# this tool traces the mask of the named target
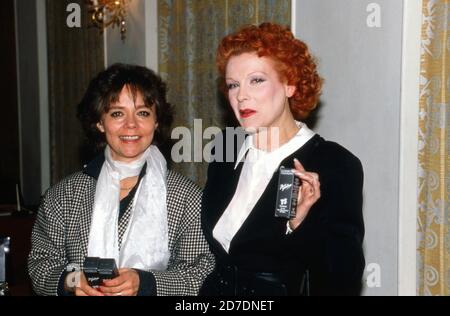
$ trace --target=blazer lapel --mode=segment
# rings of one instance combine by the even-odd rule
[[[96,186],[95,187],[96,182],[95,180],[88,183],[86,190],[86,203],[82,209],[79,214],[79,226],[78,224],[80,241],[81,254],[83,255],[82,262],[84,261],[84,257],[88,255],[88,249],[89,235],[91,223],[92,214],[94,203],[95,194]]]
[[[168,228],[168,238],[169,236],[168,244],[169,250],[173,249],[173,245],[175,240],[176,240],[179,233],[177,229],[181,228],[179,224],[181,218],[180,215],[184,213],[180,210],[180,206],[177,202],[177,183],[174,179],[175,175],[169,169],[167,176],[167,195],[166,200],[167,206]]]
[[[215,226],[231,201],[236,190],[243,165],[243,162],[238,164],[237,169],[234,169],[234,163],[225,163],[220,167],[220,176],[214,179],[214,184],[221,187],[214,187],[208,188],[209,196],[207,200],[203,202],[205,206],[215,210],[215,213],[208,213],[204,220],[208,221],[205,226],[209,228],[205,231],[205,236],[210,242],[212,247],[216,249],[216,254],[226,255],[226,252],[220,244],[212,235]]]

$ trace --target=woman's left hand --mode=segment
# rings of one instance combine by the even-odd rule
[[[294,230],[302,223],[304,219],[307,215],[310,209],[314,204],[321,196],[320,187],[319,174],[312,172],[307,172],[302,165],[297,159],[294,159],[295,175],[301,179],[302,183],[299,189],[298,198],[298,202],[296,210],[296,216],[289,221],[290,228]]]
[[[113,279],[109,280],[104,280],[103,285],[99,287],[100,291],[107,296],[136,296],[138,292],[139,288],[140,281],[138,273],[134,270],[125,268],[123,269],[119,269],[119,276]]]

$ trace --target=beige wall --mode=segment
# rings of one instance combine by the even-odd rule
[[[364,191],[364,216],[366,228],[365,245],[366,264],[376,264],[369,267],[380,267],[381,284],[366,284],[364,295],[397,295],[397,283],[398,248],[399,188],[401,81],[403,4],[401,0],[381,0],[377,1],[359,0],[332,1],[326,0],[297,0],[296,35],[307,42],[319,61],[321,75],[326,79],[317,122],[313,129],[327,139],[338,142],[359,157],[362,162],[365,174]],[[369,14],[366,7],[372,3],[380,4],[381,27],[369,27],[366,22]]]

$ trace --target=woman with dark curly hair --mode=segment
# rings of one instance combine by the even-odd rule
[[[166,100],[166,88],[160,77],[147,68],[132,65],[116,64],[97,75],[91,82],[78,108],[78,115],[90,140],[103,151],[81,171],[66,178],[48,190],[43,199],[32,235],[32,248],[29,258],[29,270],[35,292],[41,295],[119,296],[140,295],[196,295],[204,279],[214,266],[214,260],[202,233],[200,223],[201,190],[192,182],[180,175],[167,169],[166,161],[159,149],[167,140],[172,117],[172,107]],[[95,286],[88,282],[84,273],[77,271],[72,272],[73,267],[82,268],[86,257],[114,259],[118,267],[118,276]]]
[[[217,64],[225,92],[236,117],[248,135],[243,143],[236,147],[237,159],[234,163],[213,162],[209,165],[207,181],[202,200],[202,226],[205,236],[216,259],[216,268],[206,279],[199,293],[208,295],[359,295],[364,264],[362,245],[364,230],[362,207],[363,170],[359,159],[339,145],[325,140],[311,130],[302,122],[317,105],[323,83],[316,70],[316,65],[305,43],[295,38],[287,28],[272,23],[264,23],[259,26],[247,26],[221,40],[217,54]],[[293,190],[293,215],[281,216],[290,208],[283,208],[291,200],[276,197],[278,193],[290,188],[291,183],[278,183],[282,166],[284,174],[292,174],[302,182],[297,193]],[[225,152],[232,140],[224,133],[220,139],[225,139]]]

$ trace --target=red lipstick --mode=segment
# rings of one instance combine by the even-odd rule
[[[249,109],[241,109],[243,110],[239,110],[239,111],[241,118],[247,118],[255,114],[256,112],[256,111]]]

